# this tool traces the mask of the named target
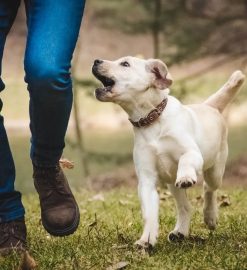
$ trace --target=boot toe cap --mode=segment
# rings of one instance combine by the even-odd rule
[[[42,221],[45,228],[49,233],[55,236],[61,236],[70,234],[74,232],[78,226],[79,220],[79,211],[75,208],[70,207],[72,208],[66,208],[52,209],[45,211],[42,216]]]

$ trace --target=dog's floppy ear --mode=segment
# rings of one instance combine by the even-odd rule
[[[171,84],[172,84],[173,80],[170,73],[169,74],[168,69],[166,65],[161,60],[157,59],[151,59],[147,60],[147,65],[146,67],[149,72],[153,73],[154,76],[152,77],[154,78],[152,84],[155,87],[161,90],[168,88]]]

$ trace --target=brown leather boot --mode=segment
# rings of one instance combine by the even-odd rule
[[[63,236],[71,234],[75,232],[79,224],[80,217],[79,210],[78,206],[68,184],[67,180],[62,170],[58,164],[57,166],[49,168],[36,167],[36,166],[33,167],[34,171],[33,173],[34,183],[36,189],[39,195],[41,210],[41,215],[42,223],[47,232],[55,236]]]
[[[22,252],[26,250],[26,228],[24,218],[20,219],[16,219],[18,220],[2,223],[0,223],[0,255],[3,256],[7,255],[12,252]]]

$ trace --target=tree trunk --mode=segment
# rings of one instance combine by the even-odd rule
[[[89,168],[88,164],[87,155],[84,144],[83,131],[80,125],[80,113],[79,108],[80,108],[79,104],[78,95],[78,89],[76,85],[74,88],[73,108],[73,111],[75,127],[76,139],[78,147],[81,163],[81,165],[83,169],[84,176],[87,177],[89,176]]]
[[[89,167],[87,158],[87,154],[85,149],[83,131],[80,124],[80,110],[78,94],[78,86],[75,84],[73,88],[73,113],[75,128],[76,139],[80,157],[82,170],[83,168],[84,177],[88,177],[89,175]],[[77,48],[74,55],[74,59],[71,71],[72,71],[75,77],[76,70],[78,65],[78,61],[80,52],[80,39],[78,39],[77,46]]]
[[[160,39],[161,21],[160,23],[161,18],[162,0],[154,0],[154,12],[152,32],[153,38],[154,57],[155,58],[160,58]]]

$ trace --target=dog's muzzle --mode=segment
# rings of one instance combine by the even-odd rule
[[[100,81],[102,82],[103,86],[104,87],[100,87],[95,90],[95,94],[97,99],[101,100],[101,97],[105,96],[108,93],[112,93],[112,89],[115,84],[115,82],[113,79],[102,74],[101,74],[100,70],[100,66],[103,62],[102,60],[98,60],[98,59],[94,61],[94,64],[92,68],[92,72],[95,77]]]

